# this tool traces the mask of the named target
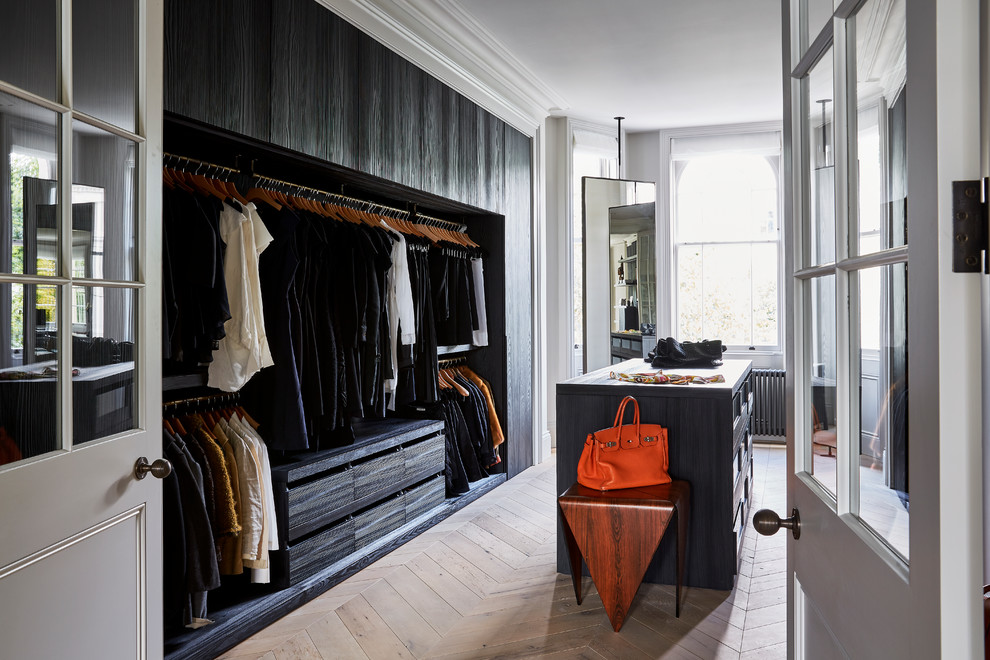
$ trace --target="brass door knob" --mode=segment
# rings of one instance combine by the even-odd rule
[[[800,531],[801,525],[799,513],[797,509],[793,507],[790,518],[781,519],[777,513],[768,509],[762,509],[755,514],[753,520],[754,527],[758,533],[768,536],[775,534],[782,527],[791,530],[794,540],[800,539]]]
[[[172,466],[170,462],[163,458],[156,459],[153,463],[149,463],[146,457],[140,457],[135,464],[135,477],[140,480],[149,474],[159,479],[167,477],[172,471]]]

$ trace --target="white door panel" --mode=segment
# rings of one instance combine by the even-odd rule
[[[12,658],[39,659],[66,657],[65,640],[71,640],[75,657],[134,659],[147,657],[144,645],[144,627],[146,620],[144,565],[147,519],[143,505],[42,550],[0,570],[0,602],[17,604],[4,609],[4,616],[0,618],[0,636],[3,640],[4,653]],[[39,628],[39,622],[49,628],[47,634]]]
[[[795,585],[795,603],[799,604],[794,609],[797,618],[795,625],[800,641],[800,649],[814,649],[814,657],[824,660],[849,660],[852,656],[844,649],[839,641],[829,628],[827,622],[822,616],[815,603],[809,600],[801,588],[800,582]]]
[[[978,71],[979,3],[957,0],[917,3],[900,0],[848,0],[835,3],[832,18],[816,22],[824,4],[813,0],[784,1],[789,28],[784,54],[791,76],[785,87],[790,207],[787,300],[794,313],[788,320],[788,442],[788,508],[800,511],[801,540],[788,539],[789,647],[794,658],[964,658],[981,656],[980,587],[982,580],[980,276],[952,273],[951,180],[979,177]],[[835,456],[826,456],[811,438],[825,429],[834,433]]]
[[[142,455],[152,461],[161,456],[160,271],[162,55],[163,0],[65,0],[31,4],[31,10],[4,11],[5,38],[0,44],[0,187],[0,457],[0,658],[129,660],[162,658],[162,484],[157,478],[136,479],[135,463]],[[56,84],[35,84],[47,65]]]

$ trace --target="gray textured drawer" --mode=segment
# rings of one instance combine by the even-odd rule
[[[445,448],[444,435],[440,434],[409,446],[404,450],[406,475],[411,477],[415,475],[427,473],[438,473],[443,471],[445,460]]]
[[[411,521],[443,503],[445,498],[445,486],[443,474],[428,480],[408,490],[405,494],[406,522]]]
[[[344,520],[290,547],[284,551],[287,560],[288,584],[295,584],[354,552],[355,548],[354,537],[354,520]]]
[[[400,527],[405,523],[405,497],[402,493],[391,497],[353,517],[355,546],[358,549]]]
[[[319,478],[288,490],[287,496],[288,508],[288,536],[290,541],[317,527],[323,522],[334,518],[334,512],[351,504],[355,498],[353,476],[354,470],[344,467],[332,472],[326,473]]]
[[[353,498],[358,499],[382,490],[387,490],[405,478],[405,451],[400,447],[396,447],[383,454],[354,465],[352,472],[354,481]]]

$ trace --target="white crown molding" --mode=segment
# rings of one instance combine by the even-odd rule
[[[537,128],[551,112],[566,109],[569,104],[520,62],[486,29],[454,0],[316,0],[324,6],[526,135],[535,136]]]

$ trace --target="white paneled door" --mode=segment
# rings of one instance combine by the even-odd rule
[[[129,660],[162,657],[162,591],[161,562],[162,482],[153,476],[138,480],[134,467],[141,456],[151,462],[160,457],[161,340],[160,271],[162,24],[161,0],[39,0],[31,2],[3,2],[0,23],[0,522],[0,657],[26,659],[89,658]]]
[[[952,273],[952,180],[979,178],[979,2],[962,0],[915,2],[904,0],[783,0],[789,226],[787,256],[788,344],[788,508],[779,515],[800,517],[800,535],[788,533],[789,650],[793,658],[982,658],[981,596],[982,562],[980,399],[980,274]]]

